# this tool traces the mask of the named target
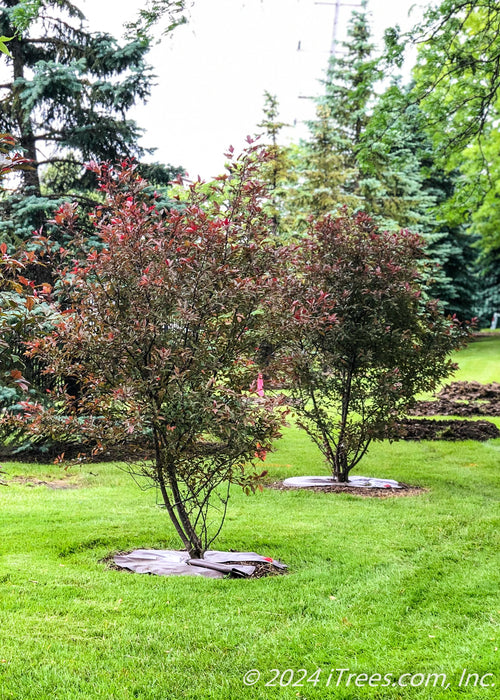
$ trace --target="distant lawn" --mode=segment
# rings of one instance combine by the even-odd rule
[[[156,506],[154,490],[141,492],[128,476],[110,464],[89,466],[68,475],[56,466],[5,464],[9,486],[0,486],[0,700],[44,700],[101,699],[129,700],[323,698],[394,700],[421,699],[498,698],[500,599],[498,595],[498,555],[500,439],[484,443],[376,443],[357,471],[362,474],[397,479],[429,489],[421,496],[380,499],[345,495],[267,490],[249,498],[235,489],[226,525],[216,547],[251,550],[286,561],[291,573],[285,576],[250,581],[171,578],[129,574],[107,569],[100,560],[110,552],[142,547],[180,548],[165,511]],[[301,432],[290,426],[267,461],[271,479],[326,472],[320,456]],[[500,381],[500,338],[484,338],[459,353],[460,378]],[[343,684],[335,670],[326,688],[330,670],[344,668],[351,674],[393,674],[388,686]],[[414,676],[415,687],[391,685],[402,674],[446,673],[450,688],[417,685],[424,677]],[[271,669],[294,670],[293,682],[300,682],[304,668],[310,677],[320,667],[322,673],[293,687],[265,686],[275,675]],[[64,480],[79,488],[58,490],[11,481],[15,477]],[[497,687],[457,687],[463,670],[476,674]],[[250,688],[243,685],[244,672],[259,668],[263,679]]]
[[[500,334],[496,335],[477,338],[466,347],[455,355],[459,368],[450,381],[455,381],[474,380],[483,383],[500,382]]]
[[[442,385],[457,381],[476,381],[483,383],[500,382],[500,332],[499,334],[480,337],[476,337],[464,348],[454,354],[453,359],[459,366],[456,371],[442,382]],[[427,400],[432,398],[433,392],[427,392],[418,397]]]

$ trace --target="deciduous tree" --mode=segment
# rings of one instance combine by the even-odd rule
[[[260,206],[265,187],[258,179],[260,152],[251,146],[243,157],[232,160],[229,174],[210,184],[196,183],[187,190],[182,211],[159,212],[144,196],[145,183],[128,161],[120,167],[93,166],[106,196],[106,206],[95,212],[95,222],[102,246],[77,259],[67,261],[60,273],[68,308],[54,332],[31,343],[32,355],[40,357],[55,376],[76,378],[80,384],[78,397],[63,393],[51,408],[27,404],[25,418],[34,434],[48,434],[81,440],[83,452],[128,444],[134,476],[156,485],[176,530],[192,557],[200,557],[219,531],[225,515],[230,484],[238,484],[246,490],[256,489],[258,474],[248,466],[270,449],[282,421],[278,399],[257,396],[252,390],[257,374],[255,359],[266,316],[266,306],[278,291],[277,265],[281,254],[278,246],[268,240],[270,222]],[[131,436],[143,441],[149,439],[154,450],[153,463],[133,459]],[[78,214],[74,206],[66,205],[56,214],[57,223],[72,227]]]
[[[291,370],[292,391],[300,423],[321,450],[336,480],[346,482],[350,472],[364,456],[372,440],[390,436],[389,427],[412,403],[417,392],[431,390],[455,368],[448,355],[463,342],[466,332],[456,319],[444,318],[436,302],[426,300],[422,290],[422,272],[423,240],[410,232],[380,232],[363,212],[351,217],[345,211],[339,216],[320,219],[311,229],[309,239],[301,243],[302,268],[299,286],[288,290],[294,309],[293,318],[280,325],[288,339],[286,364]]]

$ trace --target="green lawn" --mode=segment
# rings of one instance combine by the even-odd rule
[[[216,546],[222,549],[248,549],[281,559],[290,566],[290,575],[257,580],[210,580],[133,575],[108,569],[100,561],[108,552],[143,547],[179,548],[165,512],[155,505],[155,491],[141,492],[129,477],[111,465],[93,465],[68,476],[57,466],[6,464],[7,479],[22,475],[41,479],[64,478],[79,488],[58,491],[14,482],[0,488],[0,700],[60,700],[105,698],[142,700],[280,698],[404,699],[497,698],[500,685],[499,654],[498,540],[500,439],[482,443],[400,443],[375,445],[360,466],[359,473],[397,479],[426,487],[422,496],[381,499],[332,494],[267,491],[248,498],[235,490],[225,528]],[[266,464],[273,478],[324,472],[320,457],[298,430],[290,426]],[[500,381],[500,338],[476,342],[459,355],[463,378]],[[300,686],[265,686],[277,673],[293,669],[295,684],[308,671]],[[457,685],[464,670],[478,675],[488,687]],[[372,679],[372,688],[362,676],[346,685],[346,674],[393,674],[387,681]],[[250,669],[260,669],[262,679],[250,688],[243,685],[243,675]],[[442,678],[424,688],[427,674],[447,673],[448,689],[441,687]],[[414,687],[392,685],[401,674],[425,674],[413,677]],[[323,669],[309,682],[305,679],[319,668]],[[282,675],[283,684],[291,678],[291,672]],[[339,669],[348,669],[338,683]]]
[[[487,383],[495,381],[500,383],[500,335],[496,334],[477,338],[464,349],[460,351],[456,354],[456,359],[459,364],[459,368],[450,381],[475,380],[483,383]]]

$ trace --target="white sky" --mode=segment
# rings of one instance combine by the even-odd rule
[[[188,24],[178,28],[150,52],[149,59],[158,77],[148,104],[133,111],[132,115],[146,132],[142,145],[158,147],[153,160],[184,166],[192,178],[199,175],[206,179],[223,172],[224,154],[230,144],[238,151],[243,148],[246,134],[256,134],[258,122],[262,119],[263,95],[265,90],[277,95],[280,103],[280,120],[296,126],[287,130],[286,139],[297,139],[304,134],[303,120],[314,116],[313,102],[300,96],[319,95],[321,90],[320,80],[327,64],[333,29],[335,6],[309,0],[195,0]],[[84,0],[78,4],[87,16],[91,29],[108,31],[120,38],[124,22],[134,17],[139,5],[137,0]],[[413,24],[415,15],[407,16],[413,0],[368,0],[368,9],[371,13],[375,41],[380,41],[385,28],[398,23],[405,29]],[[338,39],[342,40],[352,7],[343,6],[339,14]]]

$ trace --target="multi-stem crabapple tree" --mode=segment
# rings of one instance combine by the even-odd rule
[[[92,164],[107,202],[95,211],[94,221],[101,246],[91,251],[77,259],[66,259],[59,270],[60,295],[66,308],[54,332],[31,343],[31,353],[43,359],[49,372],[78,382],[78,396],[62,393],[51,409],[26,404],[25,417],[34,432],[76,438],[94,450],[130,444],[131,436],[148,436],[155,451],[152,461],[135,459],[131,447],[129,471],[157,486],[177,533],[192,557],[201,557],[221,528],[232,483],[254,491],[260,477],[252,464],[270,448],[284,419],[279,399],[255,394],[256,360],[267,305],[278,291],[276,268],[284,251],[267,238],[269,222],[261,207],[264,188],[257,178],[262,152],[252,144],[240,157],[231,159],[227,174],[212,183],[191,183],[178,210],[159,211],[144,193],[145,184],[132,163],[124,162],[120,167]],[[66,204],[55,218],[76,237],[78,209]]]

